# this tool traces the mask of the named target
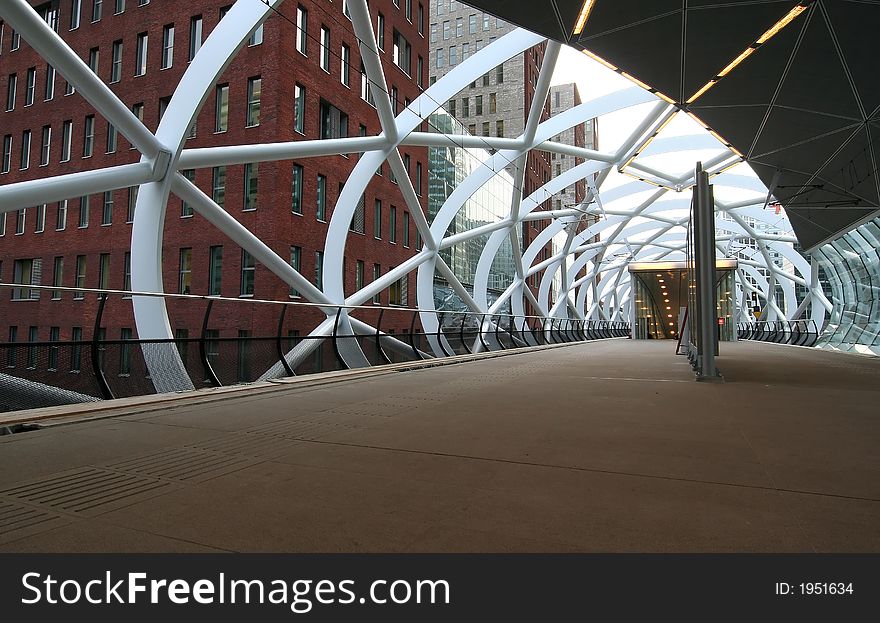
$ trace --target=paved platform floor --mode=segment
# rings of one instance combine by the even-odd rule
[[[474,362],[341,380],[329,384],[227,394],[223,401],[166,403],[153,410],[0,437],[0,551],[419,551],[700,551],[880,551],[880,359],[755,343],[724,344],[719,363],[726,383],[696,383],[684,358],[674,356],[671,342],[615,340],[516,354]]]

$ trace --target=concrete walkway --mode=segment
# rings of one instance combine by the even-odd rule
[[[723,344],[719,364],[727,383],[696,383],[684,358],[674,356],[672,342],[613,340],[404,372],[348,377],[329,384],[231,392],[212,402],[177,402],[129,407],[129,414],[0,437],[0,551],[724,551],[880,551],[880,360],[757,343]]]

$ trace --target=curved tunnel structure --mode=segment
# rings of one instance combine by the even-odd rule
[[[750,171],[739,154],[699,127],[668,137],[663,131],[683,112],[639,85],[593,98],[544,122],[540,120],[561,44],[549,41],[524,132],[517,138],[466,137],[418,132],[427,117],[471,82],[509,58],[546,40],[521,28],[497,40],[458,65],[395,116],[365,0],[351,0],[348,4],[382,130],[375,136],[193,149],[184,149],[186,134],[221,74],[254,29],[272,14],[282,0],[237,1],[199,50],[177,88],[155,134],[151,133],[24,0],[7,0],[0,14],[142,153],[139,163],[0,186],[0,210],[6,212],[67,197],[139,185],[131,245],[133,291],[162,292],[162,234],[169,195],[175,194],[309,302],[324,306],[325,319],[311,329],[311,336],[375,334],[376,329],[333,306],[359,306],[406,274],[417,274],[417,303],[425,333],[436,331],[438,324],[434,295],[435,276],[444,279],[475,315],[482,315],[485,340],[475,340],[473,351],[493,347],[491,315],[508,305],[513,317],[524,316],[529,308],[551,318],[629,320],[632,309],[632,286],[627,269],[629,262],[684,258],[693,173],[666,172],[655,164],[669,158],[692,163],[701,158],[716,188],[716,243],[719,257],[738,257],[737,284],[738,321],[783,319],[810,318],[820,327],[833,307],[819,285],[817,266],[792,248],[796,240],[784,214],[773,208],[773,196]],[[324,248],[324,283],[319,289],[186,178],[180,171],[214,166],[306,158],[353,152],[362,153],[332,212]],[[343,263],[349,227],[359,200],[376,170],[387,162],[400,184],[400,190],[424,246],[409,260],[347,297],[343,287]],[[527,196],[515,195],[508,215],[497,222],[450,236],[446,230],[467,200],[501,170],[515,170],[521,183],[530,150],[574,154],[584,161]],[[474,145],[488,150],[486,160],[455,188],[432,221],[422,208],[397,148],[406,145]],[[633,120],[630,135],[613,151],[573,148],[552,139],[568,127],[627,110]],[[193,388],[178,356],[168,344],[169,352],[145,353],[153,382],[159,392]],[[161,297],[133,297],[139,338],[158,340],[174,337]],[[439,254],[441,250],[487,235],[471,291],[464,286]],[[490,300],[488,276],[497,252],[507,240],[513,246],[515,270],[511,284],[498,299]],[[553,210],[539,209],[546,201],[582,179],[589,189],[585,202]],[[346,340],[339,354],[350,368],[370,365],[355,340]],[[533,221],[544,221],[545,227],[529,246],[521,248],[521,227]],[[320,342],[308,339],[286,355],[291,365],[303,360]],[[444,356],[448,349],[436,337],[429,340],[434,356]],[[387,335],[390,346],[410,350],[410,346]],[[555,254],[543,258],[540,251],[552,242]],[[280,367],[265,371],[263,379],[282,374]],[[534,293],[527,283],[539,284]]]

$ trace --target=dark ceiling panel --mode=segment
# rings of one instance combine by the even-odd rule
[[[872,209],[859,209],[855,208],[827,210],[799,209],[785,209],[799,242],[804,249],[809,249],[823,242],[849,231],[853,225],[863,219],[871,213]]]
[[[578,42],[588,47],[593,37],[632,27],[639,23],[650,23],[658,18],[674,12],[676,21],[681,22],[682,0],[654,0],[650,2],[641,2],[637,0],[596,0],[582,35],[578,38]]]
[[[832,28],[843,52],[849,71],[856,83],[859,95],[868,114],[880,107],[880,83],[877,72],[877,63],[878,7],[864,3],[836,1],[825,4]]]
[[[807,176],[807,181],[816,174],[818,169],[826,162],[832,159],[852,133],[846,131],[836,133],[810,141],[809,148],[793,147],[779,151],[766,158],[753,158],[750,162],[758,162],[790,172],[799,172]],[[801,189],[795,186],[799,181],[795,179],[786,179],[773,191],[777,198],[784,202],[789,200],[793,204],[823,204],[827,202],[838,203],[846,198],[844,189],[828,189],[827,191],[819,189]]]
[[[669,16],[637,25],[605,35],[599,35],[589,41],[589,50],[624,70],[638,77],[651,86],[674,98],[680,92],[681,30],[681,21],[680,14],[674,14]]]
[[[864,126],[844,147],[839,153],[835,155],[819,173],[820,177],[863,200],[859,205],[878,205],[879,199],[876,184],[876,178],[873,174],[877,168],[872,147],[872,139],[868,127]],[[873,140],[880,138],[875,134]]]
[[[693,109],[694,114],[710,127],[720,132],[719,128],[723,128],[723,137],[733,145],[744,152],[748,149],[760,125],[763,121],[768,107],[764,104],[751,106],[697,107]]]
[[[520,0],[470,0],[467,4],[503,19],[511,23],[528,29],[534,32],[553,39],[564,42],[568,41],[574,22],[568,23],[560,23],[560,19],[552,5],[554,1],[560,8],[560,13],[570,15],[572,11],[571,7],[577,3],[578,7],[574,9],[575,19],[581,5],[577,0],[553,0],[553,2],[540,2],[540,11],[536,5]]]
[[[714,77],[790,10],[789,4],[777,5],[750,4],[735,6],[726,5],[716,8],[692,9],[690,1],[688,5],[686,47],[690,50],[699,50],[698,54],[687,54],[685,64],[684,99],[688,98]],[[718,28],[718,24],[724,24],[724,28]],[[733,71],[739,71],[740,66]]]
[[[863,121],[859,100],[869,118],[880,120],[880,76],[876,67],[880,53],[880,2],[865,0],[815,0],[810,7],[705,93],[689,108],[741,152],[748,154],[754,143],[758,156],[748,161],[768,187],[778,169],[783,170],[776,195],[786,208],[799,239],[807,249],[863,218],[872,209],[863,205],[880,201],[875,180],[878,161],[869,148],[880,143],[880,126],[870,126],[871,138],[865,130],[859,140],[840,148],[853,131],[843,129],[854,120]],[[583,34],[572,44],[590,51],[670,97],[687,99],[797,4],[793,0],[596,0]],[[583,0],[558,0],[556,4],[518,0],[473,0],[472,4],[519,25],[567,43]],[[682,9],[687,6],[685,70],[682,77]],[[821,188],[802,188],[812,178]],[[765,114],[771,104],[777,105],[764,123]]]
[[[835,46],[823,18],[819,12],[814,12],[778,96],[777,103],[794,107],[862,119],[855,95],[847,78]]]
[[[793,29],[785,29],[763,45],[729,74],[717,83],[693,104],[701,106],[741,104],[765,104],[769,103],[779,83],[797,40],[797,32]],[[751,144],[750,140],[743,150],[747,151]]]
[[[838,143],[845,141],[856,128],[854,120],[846,119],[786,108],[774,107],[752,153],[752,157],[766,161],[776,159],[774,152],[795,146],[802,151],[815,153],[813,144],[814,140],[833,132],[838,132],[847,128],[852,129],[837,134],[836,139]]]

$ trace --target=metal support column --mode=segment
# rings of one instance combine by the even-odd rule
[[[698,348],[699,366],[698,372],[700,380],[714,380],[720,378],[716,366],[717,343],[716,336],[717,311],[716,307],[715,266],[716,262],[715,249],[714,204],[712,189],[709,183],[708,173],[703,170],[702,163],[697,163],[695,175],[696,183],[694,191],[694,259],[696,283],[696,298],[697,310],[694,329],[699,332]]]

